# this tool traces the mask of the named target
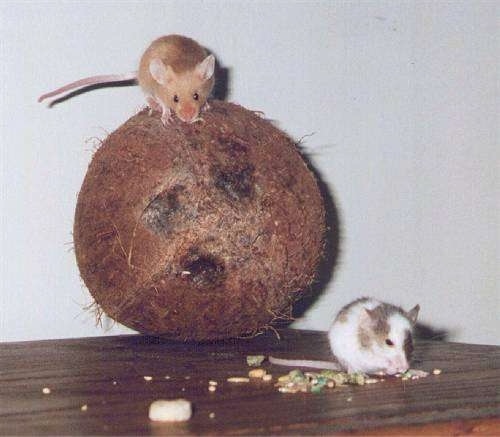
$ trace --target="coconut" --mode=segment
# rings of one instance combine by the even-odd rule
[[[189,124],[176,121],[165,127],[157,115],[150,116],[146,109],[135,115],[105,139],[91,161],[78,197],[74,226],[75,253],[81,276],[98,306],[112,319],[139,332],[175,339],[200,341],[254,335],[281,320],[289,318],[293,304],[312,284],[322,255],[325,231],[325,207],[316,179],[291,139],[272,124],[253,112],[234,104],[214,100],[200,122]]]

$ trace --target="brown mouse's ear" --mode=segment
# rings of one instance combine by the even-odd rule
[[[173,78],[173,72],[170,66],[166,67],[162,61],[158,58],[153,58],[149,65],[149,70],[151,74],[155,81],[162,85],[167,85]]]
[[[203,80],[208,80],[213,77],[215,66],[215,59],[214,55],[211,54],[206,57],[203,61],[198,64],[197,65],[195,70],[197,75]]]
[[[418,304],[409,311],[406,314],[411,323],[414,324],[416,323],[418,314],[420,309],[420,307]]]

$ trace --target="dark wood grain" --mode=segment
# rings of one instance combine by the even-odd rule
[[[119,434],[135,435],[154,434],[229,434],[233,435],[296,434],[405,434],[499,434],[500,347],[433,342],[420,342],[416,346],[414,367],[426,370],[442,368],[443,374],[412,381],[389,378],[378,384],[340,388],[317,394],[306,393],[290,394],[279,393],[272,383],[251,381],[245,384],[231,384],[225,380],[230,376],[246,376],[248,369],[246,355],[260,353],[287,357],[330,358],[325,333],[293,330],[283,330],[279,341],[272,332],[249,340],[236,340],[206,344],[178,343],[139,335],[33,342],[5,343],[0,345],[0,434],[48,435]],[[194,414],[190,421],[178,424],[157,424],[148,419],[148,404],[159,398],[169,399],[183,397],[193,402]],[[276,376],[287,373],[288,369],[266,364],[268,371]],[[218,390],[211,394],[208,390],[208,380],[219,381]],[[51,395],[42,394],[43,387],[51,388]],[[145,375],[154,377],[150,382],[143,380]],[[80,410],[82,405],[88,405],[87,411]]]

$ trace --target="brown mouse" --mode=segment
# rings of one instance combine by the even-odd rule
[[[167,35],[159,38],[152,42],[142,55],[138,71],[133,73],[93,76],[73,82],[39,97],[39,103],[45,99],[73,89],[106,83],[130,80],[136,80],[145,94],[148,104],[152,110],[159,110],[162,114],[161,119],[164,124],[171,122],[173,113],[181,120],[189,123],[200,120],[199,113],[208,107],[207,100],[214,88],[214,80],[215,58],[212,54],[208,55],[205,49],[192,39],[179,35]]]

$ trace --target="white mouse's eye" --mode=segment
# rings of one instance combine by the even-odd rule
[[[179,99],[178,95],[174,95],[173,97],[173,101],[176,103],[178,103],[180,99]]]
[[[392,340],[388,339],[385,340],[386,345],[391,346],[391,347],[395,345],[394,344]]]
[[[199,94],[195,92],[193,95],[193,99],[196,101],[199,100]]]

